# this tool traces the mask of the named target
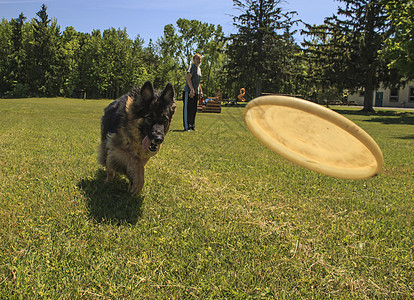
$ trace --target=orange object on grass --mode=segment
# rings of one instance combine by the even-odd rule
[[[238,99],[243,102],[244,102],[246,101],[244,97],[243,97],[245,94],[245,89],[243,88],[240,89],[240,94],[238,95]]]

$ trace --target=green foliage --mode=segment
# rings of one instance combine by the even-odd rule
[[[114,183],[106,184],[104,172],[96,161],[96,150],[99,143],[100,118],[108,101],[43,98],[0,100],[0,245],[0,299],[227,299],[412,299],[414,295],[413,277],[414,205],[410,195],[414,194],[413,138],[414,114],[409,112],[381,111],[368,115],[347,108],[340,111],[373,136],[384,153],[385,163],[383,171],[375,178],[357,181],[336,179],[314,173],[288,163],[263,146],[249,132],[242,121],[243,107],[223,107],[221,114],[197,114],[197,132],[181,132],[182,102],[178,102],[177,113],[159,154],[150,160],[146,168],[146,180],[142,196],[134,199],[128,192],[128,183],[124,176],[116,176]]]
[[[290,84],[297,73],[294,57],[301,51],[294,43],[293,36],[292,27],[297,21],[293,20],[294,12],[285,12],[281,6],[282,1],[278,0],[250,0],[242,1],[234,0],[234,6],[241,10],[241,14],[233,19],[238,32],[230,35],[230,42],[227,53],[229,58],[226,68],[229,75],[229,85],[236,83],[238,86],[234,89],[238,91],[241,87],[245,87],[252,97],[261,95],[262,91],[269,92],[295,93]]]
[[[80,36],[73,27],[69,26],[70,27],[66,27],[62,34],[62,39],[63,63],[63,71],[66,75],[64,79],[63,85],[61,88],[61,93],[66,96],[73,96],[74,91],[77,89],[77,81],[79,69],[79,63],[78,59],[79,55],[81,38]]]
[[[393,33],[394,28],[388,19],[383,0],[340,0],[343,5],[338,8],[337,15],[326,19],[323,25],[307,26],[310,31],[304,32],[312,37],[309,41],[304,41],[305,50],[308,54],[309,64],[312,64],[311,76],[316,76],[322,89],[329,87],[335,87],[340,91],[344,89],[355,90],[362,88],[365,90],[364,111],[372,111],[374,90],[381,84],[392,85],[400,83],[402,75],[394,70],[387,67],[388,63],[380,53],[385,49],[387,40]]]
[[[2,19],[0,26],[0,57],[3,59],[0,59],[0,95],[12,89],[13,78],[10,78],[10,65],[12,58],[12,54],[13,54],[11,42],[12,31],[12,27],[10,23],[6,20]]]
[[[164,85],[168,78],[158,75],[160,59],[152,54],[149,50],[143,48],[143,41],[138,37],[134,40],[129,39],[126,29],[117,29],[111,28],[103,31],[95,30],[90,34],[77,32],[73,27],[67,27],[62,33],[56,20],[51,20],[48,15],[46,6],[42,5],[35,19],[24,24],[25,17],[21,14],[18,19],[13,19],[9,22],[3,19],[0,25],[0,54],[7,59],[0,60],[0,92],[2,97],[53,96],[59,95],[70,97],[77,94],[79,90],[85,90],[88,97],[96,97],[115,98],[129,90],[132,86],[141,84],[147,80],[151,80]]]
[[[56,96],[60,94],[60,89],[64,80],[61,75],[63,70],[62,59],[63,55],[61,46],[62,44],[60,31],[60,27],[55,20],[49,19],[46,6],[43,4],[41,8],[37,13],[37,18],[33,19],[30,23],[32,27],[32,42],[27,44],[27,54],[25,67],[27,68],[27,79],[33,95],[48,96]]]
[[[304,50],[295,42],[292,26],[300,21],[295,19],[296,12],[285,12],[281,0],[235,0],[233,5],[241,11],[233,20],[238,32],[225,37],[221,26],[179,18],[175,24],[165,25],[163,37],[145,46],[143,40],[138,36],[133,40],[129,38],[126,29],[94,30],[90,33],[80,33],[70,26],[62,32],[56,20],[48,16],[47,7],[42,5],[35,18],[26,22],[23,13],[9,21],[2,19],[0,29],[0,97],[55,96],[80,96],[84,90],[88,98],[114,98],[147,80],[151,80],[158,89],[171,81],[179,96],[185,82],[185,74],[194,53],[199,52],[203,57],[201,66],[203,90],[207,97],[214,95],[217,88],[221,88],[224,98],[234,99],[242,86],[247,90],[246,98],[251,99],[263,92],[301,95],[313,100],[338,99],[345,90],[354,91],[361,88],[365,89],[365,110],[372,110],[373,90],[381,84],[388,86],[396,86],[413,77],[412,65],[414,49],[412,36],[413,20],[413,6],[411,0],[342,0],[337,15],[326,19],[324,24],[308,26],[307,34],[311,38],[303,44]]]
[[[93,31],[92,34],[80,34],[80,47],[78,53],[78,59],[79,79],[76,83],[76,85],[87,91],[90,97],[96,97],[115,98],[126,92],[134,85],[141,85],[147,80],[154,79],[148,76],[145,60],[143,46],[142,48],[143,41],[138,37],[133,41],[129,39],[126,30],[110,28],[106,30],[102,33],[98,30]]]
[[[26,84],[23,84],[18,82],[16,83],[15,83],[12,90],[10,91],[6,91],[4,94],[5,98],[23,98],[30,97],[31,93],[30,91],[30,87]]]
[[[414,4],[412,0],[385,0],[388,16],[394,27],[394,32],[387,42],[387,46],[383,51],[386,57],[388,57],[391,61],[389,66],[401,70],[407,79],[414,79],[414,30],[413,32],[414,24]]]
[[[222,77],[222,67],[225,61],[224,50],[226,45],[224,39],[224,34],[220,25],[216,26],[212,24],[204,23],[197,20],[180,19],[177,20],[177,29],[171,24],[164,26],[164,34],[158,43],[163,64],[162,69],[170,75],[170,78],[174,78],[173,84],[180,90],[184,87],[185,81],[185,75],[195,53],[200,53],[203,57],[201,66],[200,67],[203,75],[202,80],[203,92],[207,95],[213,96],[216,89],[223,84]]]
[[[166,25],[163,37],[154,45],[151,40],[148,47],[143,47],[143,40],[138,36],[134,41],[129,38],[126,29],[93,30],[91,34],[78,32],[72,27],[68,27],[61,33],[56,21],[49,18],[46,5],[42,5],[36,18],[24,24],[25,17],[21,14],[17,20],[13,19],[9,22],[3,19],[0,28],[0,54],[8,59],[0,61],[0,92],[3,97],[48,96],[59,95],[69,97],[78,94],[80,90],[84,90],[89,98],[115,98],[129,90],[133,85],[138,86],[148,80],[153,81],[156,87],[162,87],[168,82],[172,82],[177,90],[181,90],[184,84],[186,70],[195,52],[200,52],[204,56],[202,68],[204,75],[203,80],[204,90],[207,95],[213,93],[222,83],[222,67],[225,60],[224,49],[225,45],[222,27],[194,20],[178,19],[177,24],[177,33],[173,25]]]

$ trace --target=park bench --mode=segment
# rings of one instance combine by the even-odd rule
[[[221,103],[217,101],[213,100],[208,100],[205,105],[199,104],[198,105],[197,110],[198,112],[207,113],[221,113]]]

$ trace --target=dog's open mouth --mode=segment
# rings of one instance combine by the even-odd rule
[[[148,150],[152,152],[156,152],[158,149],[159,144],[155,143],[154,143],[150,140],[148,136],[145,136],[142,142],[142,149],[144,150]]]
[[[153,152],[157,151],[158,147],[156,144],[151,143],[151,144],[148,149],[149,149],[149,151]]]

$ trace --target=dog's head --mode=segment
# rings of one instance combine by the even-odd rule
[[[144,137],[142,144],[142,148],[154,152],[158,150],[158,146],[164,141],[164,138],[170,127],[171,121],[176,109],[176,104],[174,98],[174,90],[171,83],[167,84],[163,91],[159,92],[155,92],[151,82],[147,81],[140,90],[138,98],[140,98],[141,106],[140,113],[142,121],[140,130]]]

